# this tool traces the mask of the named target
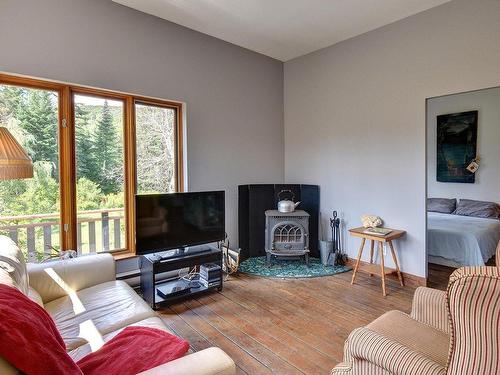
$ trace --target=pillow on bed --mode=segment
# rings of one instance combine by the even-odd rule
[[[497,203],[493,202],[480,201],[464,199],[460,199],[454,214],[458,215],[467,216],[472,216],[476,217],[485,218],[498,219],[500,215],[500,207]]]
[[[450,214],[454,212],[456,208],[456,202],[457,202],[455,198],[451,199],[441,198],[428,198],[427,201],[427,211],[434,212]]]

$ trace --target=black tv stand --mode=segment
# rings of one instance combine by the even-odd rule
[[[208,245],[203,245],[170,250],[162,252],[140,256],[140,274],[141,290],[144,298],[151,306],[155,310],[161,305],[166,305],[177,300],[212,290],[222,291],[223,286],[222,263],[222,253],[217,247]],[[192,269],[206,263],[215,263],[221,266],[220,283],[207,287],[201,285],[172,293],[166,296],[160,296],[158,292],[159,287],[162,290],[168,289],[172,286],[181,285],[179,277],[174,277],[170,279],[158,281],[156,276],[161,273],[178,270],[185,268]]]

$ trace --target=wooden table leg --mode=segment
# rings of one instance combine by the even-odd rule
[[[383,296],[386,296],[386,292],[385,275],[384,259],[383,248],[383,243],[384,242],[380,241],[378,243],[378,248],[380,256],[381,276],[382,284],[382,288]]]
[[[370,249],[370,264],[373,264],[374,248],[375,241],[373,240],[371,240]],[[374,275],[371,273],[369,273],[370,278],[372,276]]]
[[[404,286],[404,282],[400,270],[396,254],[392,241],[388,241],[390,247],[393,260],[394,261],[397,273],[400,283],[401,286]]]
[[[357,271],[359,267],[360,261],[365,243],[365,238],[362,238],[362,239],[358,254],[357,259],[353,273],[352,279],[351,281],[351,285],[354,283]]]

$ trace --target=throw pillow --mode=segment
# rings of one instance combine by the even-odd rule
[[[450,214],[454,212],[456,208],[456,200],[455,198],[451,199],[443,198],[428,198],[427,201],[427,211],[432,212],[434,212]]]
[[[458,215],[467,216],[472,216],[476,217],[485,218],[498,219],[500,215],[500,207],[497,203],[493,202],[481,201],[465,199],[460,199],[454,214]]]

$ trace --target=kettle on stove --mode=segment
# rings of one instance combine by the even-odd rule
[[[289,213],[294,212],[296,207],[301,203],[299,202],[295,202],[293,201],[295,197],[294,193],[290,190],[282,190],[277,195],[280,200],[278,203],[277,207],[279,212],[284,213]],[[284,198],[286,199],[281,199],[281,195],[284,193],[288,193],[292,195],[292,199],[291,200]]]

